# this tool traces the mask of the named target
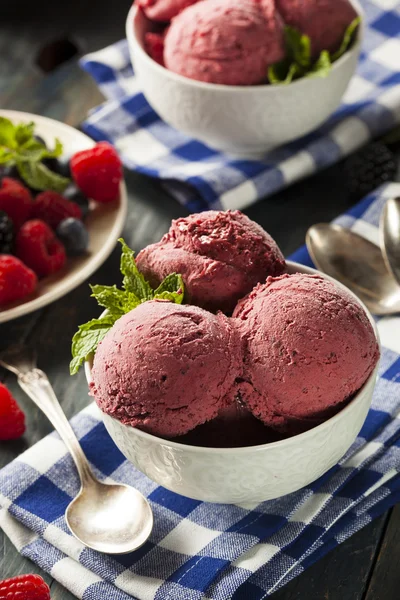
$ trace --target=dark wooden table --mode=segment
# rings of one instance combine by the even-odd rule
[[[102,101],[102,97],[89,77],[80,70],[75,57],[50,71],[55,53],[39,53],[44,45],[67,38],[83,53],[101,48],[123,37],[125,17],[131,0],[96,1],[84,0],[44,1],[2,0],[0,10],[0,106],[45,115],[78,127],[89,109]],[[400,596],[400,508],[395,508],[372,523],[273,596],[277,600],[397,600]],[[65,297],[42,310],[0,327],[0,346],[4,347],[10,342],[32,340],[40,350],[40,366],[47,372],[69,418],[89,402],[84,374],[71,379],[68,370],[71,337],[79,324],[88,320],[98,313],[95,302],[90,299],[86,282]],[[257,221],[271,233],[287,256],[303,243],[306,230],[313,223],[331,219],[351,205],[340,163],[314,177],[257,204],[246,211],[249,217]],[[184,210],[154,182],[127,172],[126,179],[129,195],[129,213],[123,236],[136,251],[159,238],[168,229],[171,219],[185,214]],[[49,422],[19,389],[14,379],[1,372],[0,380],[5,381],[17,398],[27,415],[27,433],[20,441],[0,444],[0,468],[52,430]],[[9,540],[0,531],[0,579],[26,572],[41,572],[36,566],[19,556]],[[119,249],[90,279],[91,283],[112,284],[118,276]],[[70,600],[74,597],[48,575],[41,573],[50,585],[53,600]],[[57,53],[69,52],[61,43]],[[38,60],[47,72],[36,65]]]

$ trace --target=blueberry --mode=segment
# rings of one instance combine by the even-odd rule
[[[79,220],[71,217],[61,221],[56,230],[56,234],[64,245],[68,256],[76,256],[84,253],[87,249],[89,241],[89,235],[87,230],[83,223]]]
[[[89,200],[77,186],[73,184],[70,184],[63,193],[63,196],[69,200],[74,202],[80,206],[82,213],[82,217],[85,219],[89,211]]]

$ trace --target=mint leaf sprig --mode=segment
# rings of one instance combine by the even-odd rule
[[[330,73],[333,63],[339,59],[349,48],[353,42],[356,31],[361,21],[361,17],[356,17],[349,25],[346,29],[340,47],[336,52],[332,54],[327,50],[322,50],[317,60],[313,61],[311,54],[311,42],[310,38],[293,27],[285,26],[284,33],[286,49],[286,58],[268,68],[268,79],[271,84],[288,84],[302,77],[325,77]]]
[[[95,353],[98,345],[119,318],[144,302],[155,299],[181,304],[184,298],[184,285],[181,275],[173,273],[167,276],[159,286],[154,290],[139,271],[136,265],[133,252],[121,237],[119,240],[122,246],[120,269],[123,276],[123,289],[119,289],[116,285],[112,286],[95,285],[91,287],[92,295],[97,301],[99,305],[107,309],[107,313],[98,319],[94,319],[80,326],[72,339],[72,360],[70,364],[70,375],[76,374],[84,362]]]
[[[34,136],[35,125],[33,122],[29,123],[20,123],[16,125],[11,121],[4,117],[0,117],[0,165],[6,165],[11,167],[16,166],[22,180],[30,187],[37,190],[51,190],[62,193],[69,184],[71,180],[51,171],[42,161],[47,158],[57,158],[63,153],[63,147],[61,142],[56,138],[54,149],[50,150]]]

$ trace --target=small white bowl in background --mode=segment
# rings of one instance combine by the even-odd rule
[[[168,489],[185,496],[199,500],[218,503],[232,503],[259,502],[280,497],[304,487],[322,475],[338,462],[354,441],[364,422],[370,406],[377,375],[377,366],[368,379],[349,404],[334,416],[323,423],[301,434],[276,442],[241,448],[217,448],[192,446],[162,439],[122,423],[105,413],[101,413],[106,427],[114,442],[129,461],[152,480]],[[313,269],[287,260],[289,274],[297,272],[320,275],[343,287],[339,282]],[[365,306],[352,292],[345,288],[369,316],[379,343],[375,322]],[[91,382],[91,363],[87,362],[85,368],[87,380]]]
[[[350,50],[335,62],[327,78],[304,78],[287,85],[232,86],[200,82],[176,74],[156,63],[144,50],[144,35],[152,27],[143,12],[133,5],[129,12],[126,23],[126,32],[131,59],[141,88],[149,103],[166,123],[213,148],[229,153],[245,155],[257,155],[298,138],[314,130],[330,116],[338,106],[357,65],[362,36],[362,23],[359,28],[357,39]],[[355,8],[360,12],[358,3]]]

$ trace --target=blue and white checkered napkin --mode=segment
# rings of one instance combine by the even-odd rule
[[[64,517],[65,508],[79,490],[78,477],[71,458],[56,433],[48,436],[27,451],[0,472],[0,524],[21,553],[34,561],[77,596],[89,600],[128,600],[131,596],[139,600],[247,600],[261,600],[299,574],[322,556],[400,500],[400,316],[378,320],[383,347],[378,380],[369,415],[354,445],[336,467],[308,487],[279,499],[255,505],[219,505],[199,502],[172,493],[152,482],[127,462],[108,436],[96,407],[92,404],[73,419],[72,424],[97,475],[107,481],[126,482],[136,487],[149,498],[154,514],[154,529],[148,542],[136,552],[118,557],[110,557],[85,548],[68,531]],[[400,194],[400,184],[390,184],[362,202],[337,221],[376,242],[379,215],[386,198]],[[310,264],[306,251],[302,249],[294,258]]]
[[[339,109],[320,129],[302,139],[269,153],[261,160],[238,159],[219,153],[175,130],[163,122],[149,105],[139,88],[130,64],[127,44],[125,40],[83,58],[81,64],[95,79],[108,101],[93,111],[82,127],[95,140],[108,140],[116,145],[127,167],[161,180],[173,195],[192,212],[210,209],[241,209],[274,192],[339,160],[367,142],[400,122],[400,0],[361,0],[365,13],[366,32],[359,65]]]

